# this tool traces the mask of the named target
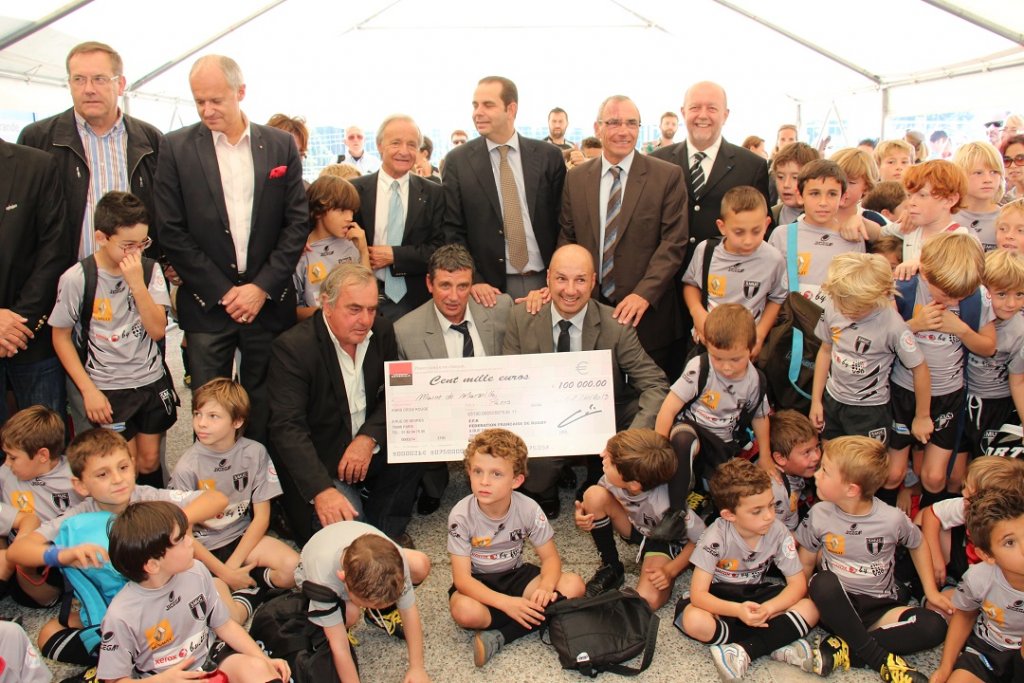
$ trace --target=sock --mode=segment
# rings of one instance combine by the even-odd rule
[[[250,571],[250,576],[256,583],[259,588],[272,589],[278,588],[273,583],[270,577],[272,572],[272,569],[268,567],[256,567]]]
[[[246,621],[253,616],[254,610],[254,606],[247,596],[236,594],[238,593],[232,593],[232,599],[243,606],[246,610],[248,615],[244,621]]]
[[[926,488],[922,487],[922,492],[920,500],[920,508],[922,509],[935,503],[945,498],[944,493],[946,491],[934,492],[928,491]]]
[[[904,610],[899,622],[878,628],[869,633],[885,650],[901,655],[910,654],[937,647],[943,642],[947,626],[943,618],[937,613],[925,608],[917,607]]]
[[[672,431],[670,441],[678,460],[678,464],[675,475],[668,481],[670,505],[670,509],[679,510],[685,510],[687,506],[687,501],[693,477],[693,468],[695,453],[698,443],[697,437],[687,429],[677,428]]]
[[[885,488],[880,488],[874,496],[893,507],[897,507],[897,498],[900,490],[898,486],[897,488],[891,488],[893,489]],[[922,501],[922,508],[924,505]]]
[[[590,532],[601,558],[602,564],[606,564],[614,566],[622,566],[615,542],[613,530],[610,517],[606,517],[600,520],[595,520],[593,527]]]
[[[0,580],[0,601],[9,594],[9,580]]]
[[[822,614],[828,616],[821,621],[827,621],[828,628],[836,635],[845,640],[850,649],[851,666],[868,666],[877,671],[885,664],[889,653],[885,651],[866,629],[848,597],[837,575],[830,571],[821,571],[811,578],[809,586],[809,595]]]
[[[495,629],[503,636],[506,645],[520,638],[529,634],[538,629],[526,629],[517,622],[509,617],[508,621]]]
[[[798,612],[788,611],[769,620],[765,628],[754,629],[751,636],[735,642],[744,648],[752,661],[759,657],[767,655],[779,648],[807,635],[810,629],[803,617]]]
[[[728,624],[722,619],[716,616],[715,615],[716,627],[711,639],[707,644],[712,645],[719,645],[731,642],[730,639],[730,629]]]
[[[150,486],[154,488],[164,488],[163,472],[162,467],[158,467],[156,470],[150,473],[137,473],[136,482],[139,485],[143,485]]]

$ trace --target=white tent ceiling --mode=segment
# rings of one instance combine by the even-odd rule
[[[211,51],[231,55],[241,64],[247,79],[246,112],[257,121],[277,111],[304,115],[312,125],[372,125],[394,110],[413,114],[425,129],[471,128],[469,101],[477,79],[492,72],[510,77],[520,86],[520,124],[543,126],[548,109],[558,105],[568,110],[573,124],[588,127],[597,104],[607,95],[621,92],[635,98],[646,121],[655,121],[662,111],[678,109],[687,84],[709,78],[726,86],[732,112],[725,134],[736,139],[753,132],[771,138],[778,123],[822,114],[834,103],[856,133],[878,135],[885,88],[889,113],[1021,109],[1020,86],[1024,79],[1024,2],[1017,0],[862,0],[857,3],[815,0],[519,0],[509,5],[468,0],[234,0],[225,3],[206,0],[78,0],[0,0],[0,43],[51,14],[81,5],[61,18],[0,50],[0,109],[43,117],[69,106],[63,60],[70,46],[87,39],[110,43],[123,55],[129,87],[151,74],[128,98],[130,111],[167,130],[195,121],[186,76],[194,57]],[[986,73],[953,78],[949,75],[979,70]]]

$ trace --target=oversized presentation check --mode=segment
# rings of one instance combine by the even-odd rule
[[[614,395],[611,350],[596,351],[386,362],[386,383],[388,458],[390,463],[461,460],[468,441],[483,429],[499,427],[515,432],[526,441],[530,457],[599,454],[615,431]]]

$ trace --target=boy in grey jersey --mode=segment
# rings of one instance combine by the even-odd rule
[[[290,670],[285,660],[268,658],[241,625],[230,619],[227,609],[217,594],[209,570],[194,561],[188,519],[180,508],[168,502],[142,502],[128,505],[112,524],[110,532],[110,559],[115,568],[130,580],[111,602],[101,625],[102,637],[97,677],[105,681],[123,681],[177,672],[221,670],[234,683],[263,683],[290,679]],[[212,630],[222,642],[223,646],[212,647]]]
[[[1021,680],[1024,675],[1024,661],[1020,655],[1024,636],[1024,563],[1021,558],[1020,545],[1024,540],[1024,492],[1016,490],[980,492],[971,499],[967,513],[967,522],[969,533],[984,561],[968,569],[953,596],[954,613],[950,621],[940,664],[932,678],[935,683],[943,683],[955,675],[957,680],[970,680],[990,683]]]
[[[693,320],[697,339],[702,341],[704,324],[709,311],[722,303],[737,303],[747,308],[757,321],[757,343],[752,353],[756,358],[765,338],[774,324],[781,306],[788,296],[788,284],[785,260],[776,249],[764,241],[764,233],[770,221],[763,195],[755,187],[739,186],[726,191],[721,204],[721,218],[715,222],[723,236],[720,244],[715,240],[707,240],[698,245],[683,277],[683,298]],[[705,253],[707,249],[713,249],[707,271],[704,273]]]
[[[449,607],[453,618],[459,626],[478,630],[474,638],[474,664],[480,668],[506,644],[529,633],[544,620],[544,608],[554,600],[583,596],[584,586],[579,575],[562,572],[561,563],[546,516],[536,502],[515,491],[526,477],[527,447],[520,437],[504,429],[487,429],[476,435],[465,448],[465,464],[473,493],[456,504],[449,516],[448,549],[452,564],[453,585],[449,591]],[[528,538],[540,560],[541,567],[523,561],[522,552]]]
[[[704,522],[687,507],[685,537],[666,541],[649,538],[670,509],[668,481],[677,469],[677,456],[666,438],[649,429],[629,429],[611,437],[601,455],[604,473],[597,485],[587,487],[582,502],[576,501],[575,521],[578,528],[590,532],[603,563],[586,585],[586,595],[592,596],[620,587],[624,579],[624,568],[619,556],[613,532],[641,546],[638,557],[642,564],[636,590],[655,611],[668,601],[675,580],[688,564],[695,543],[704,529]]]
[[[0,497],[11,514],[33,515],[43,522],[56,518],[70,507],[81,502],[83,498],[72,487],[70,470],[65,457],[61,454],[64,448],[64,420],[59,414],[41,405],[35,405],[17,412],[7,421],[0,432],[0,444],[6,457],[5,467],[0,467]],[[6,595],[9,587],[13,599],[20,604],[31,607],[53,605],[64,589],[64,580],[59,572],[22,566],[13,585],[8,582],[15,573],[15,565],[0,561],[0,596]]]
[[[221,595],[230,606],[237,601],[247,614],[237,614],[241,623],[245,623],[272,588],[290,588],[294,586],[294,572],[300,556],[290,546],[266,534],[269,524],[271,500],[282,493],[279,481],[264,445],[241,436],[250,413],[249,397],[242,385],[226,378],[218,378],[208,382],[193,393],[193,428],[198,441],[179,458],[168,486],[184,491],[217,490],[227,494],[229,503],[218,517],[192,529],[201,545],[197,546],[197,557],[231,589],[244,589],[254,584],[256,589],[240,590],[233,599],[226,591]],[[249,573],[241,568],[255,565]]]
[[[793,410],[781,410],[770,417],[771,460],[758,460],[758,464],[766,470],[770,476],[776,516],[788,530],[795,531],[808,503],[804,500],[808,479],[813,477],[821,458],[818,431],[807,417]]]
[[[870,254],[842,254],[833,259],[822,287],[825,298],[822,315],[815,332],[821,343],[816,359],[809,419],[821,430],[823,441],[843,435],[863,435],[887,443],[892,417],[890,405],[890,374],[896,356],[912,371],[916,403],[912,432],[919,441],[926,442],[931,431],[931,422],[928,411],[931,388],[928,368],[910,330],[892,305],[895,286],[889,265],[882,256]]]
[[[925,683],[928,678],[908,665],[901,655],[935,647],[946,633],[943,617],[928,609],[907,606],[907,600],[900,595],[894,575],[894,558],[897,546],[907,547],[920,577],[932,574],[930,556],[919,531],[903,512],[873,497],[886,476],[888,468],[885,445],[863,436],[843,436],[829,442],[815,477],[819,501],[796,531],[801,560],[810,579],[809,594],[821,614],[821,626],[833,634],[823,639],[815,649],[813,657],[803,668],[825,676],[834,669],[865,666],[878,672],[884,681],[901,680]],[[949,600],[932,587],[925,593],[931,603],[949,612]],[[816,559],[820,550],[822,570],[814,574]]]
[[[6,621],[0,621],[0,683],[49,683],[53,680],[51,673],[22,627],[17,623]]]
[[[688,637],[711,646],[711,655],[723,681],[741,681],[753,659],[770,654],[777,659],[789,652],[793,663],[799,665],[799,653],[793,648],[786,650],[781,649],[804,637],[817,621],[815,606],[806,598],[807,584],[792,536],[775,515],[769,475],[761,468],[743,459],[734,459],[719,466],[711,481],[712,498],[721,514],[703,533],[691,558],[694,566],[689,596],[677,602],[675,624]],[[764,581],[767,571],[773,563],[786,579],[785,585]],[[802,657],[807,658],[811,651],[805,646]]]
[[[140,474],[140,484],[163,486],[160,462],[160,442],[163,434],[175,423],[177,399],[171,379],[167,374],[158,344],[164,337],[170,300],[162,269],[143,257],[143,251],[150,245],[148,212],[140,199],[126,192],[109,192],[96,203],[95,220],[97,251],[70,268],[60,278],[56,302],[48,322],[53,328],[53,346],[69,378],[81,393],[86,417],[95,426],[105,426],[123,432]],[[84,301],[87,292],[86,267],[96,275],[94,300]],[[88,318],[87,334],[83,335],[83,315]],[[153,272],[145,282],[146,261]]]
[[[415,683],[426,683],[429,679],[424,667],[423,627],[413,588],[426,579],[430,568],[430,559],[422,552],[401,548],[375,527],[357,521],[340,521],[329,525],[314,534],[302,549],[300,563],[295,572],[295,582],[301,588],[306,581],[326,587],[335,593],[340,604],[311,600],[309,604],[310,622],[323,628],[341,681],[358,679],[358,674],[346,630],[356,624],[363,609],[382,618],[381,612],[393,607],[399,617],[391,632],[404,638],[407,646],[409,665],[405,680]]]

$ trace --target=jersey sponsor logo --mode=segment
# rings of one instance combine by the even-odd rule
[[[111,631],[102,632],[100,649],[103,651],[112,652],[117,650],[119,646],[116,642],[112,642],[115,634]]]
[[[165,611],[169,610],[176,606],[181,601],[181,597],[173,591],[171,591],[168,596],[168,603],[165,607]]]
[[[68,492],[52,492],[51,495],[54,507],[60,512],[66,511],[70,506],[70,497]]]
[[[150,649],[155,651],[168,644],[174,640],[174,632],[168,620],[163,618],[156,625],[145,630],[146,639]]]
[[[951,412],[947,412],[934,419],[935,429],[940,430],[944,429],[949,426],[953,418],[953,414]]]
[[[910,430],[904,423],[900,423],[893,421],[892,428],[895,433],[902,435],[910,435]]]
[[[32,491],[28,490],[14,490],[11,494],[11,500],[13,505],[21,512],[31,514],[35,513],[34,495]]]
[[[782,547],[783,555],[788,559],[796,558],[798,553],[794,539],[791,534],[786,534]]]
[[[700,397],[700,402],[707,406],[713,410],[717,409],[720,401],[720,396],[719,392],[708,390]]]
[[[311,263],[308,268],[308,279],[311,284],[318,284],[325,279],[327,272],[326,265],[322,262],[317,262],[315,263]]]
[[[991,621],[995,622],[998,626],[1002,627],[1005,622],[1005,615],[1004,611],[993,603],[984,599],[981,609]]]
[[[808,274],[811,261],[811,254],[808,252],[798,252],[797,259],[797,266],[798,276],[804,276]]]
[[[855,352],[862,354],[867,353],[871,346],[871,340],[863,336],[857,336],[855,342]]]
[[[832,236],[828,233],[823,233],[814,244],[817,246],[833,246],[834,242],[833,243]]]
[[[208,607],[204,595],[200,595],[189,602],[189,608],[191,613],[196,620],[205,622],[208,615]]]
[[[197,484],[200,491],[211,491],[216,490],[216,483],[214,479],[200,479]]]
[[[247,471],[233,475],[233,485],[236,491],[244,491],[248,486],[249,480],[249,476]]]
[[[720,275],[710,274],[707,282],[709,296],[717,297],[721,297],[725,295],[727,281],[725,277]]]
[[[824,541],[824,547],[830,552],[837,555],[845,555],[845,537],[841,535],[829,533],[826,533]]]
[[[842,328],[836,326],[830,327],[830,334],[833,346],[838,342],[842,332]]]
[[[478,547],[489,547],[492,542],[492,537],[489,536],[485,537],[477,537],[475,536],[471,538],[471,546],[475,548]]]
[[[748,299],[751,299],[757,295],[760,289],[761,283],[753,280],[745,280],[743,287],[744,296]]]
[[[461,539],[462,538],[458,530],[458,524],[451,524],[448,532],[450,536]]]
[[[858,524],[855,522],[850,524],[844,535],[851,536],[861,535],[862,531],[858,529]]]
[[[868,552],[873,556],[879,555],[885,547],[885,542],[883,537],[868,537],[865,541]]]
[[[279,478],[275,467],[272,463],[268,464],[267,471],[267,481],[270,483],[279,483]]]
[[[214,472],[218,472],[229,471],[231,468],[231,462],[227,459],[221,459],[218,463],[216,467],[214,468]]]
[[[720,554],[720,545],[718,542],[714,542],[708,545],[704,545],[702,549],[710,555],[717,558]]]
[[[738,571],[740,563],[739,559],[733,558],[727,558],[719,561],[716,566],[721,569],[728,571]]]
[[[738,263],[730,266],[726,268],[726,272],[741,273],[745,272],[744,263]]]
[[[94,300],[93,314],[92,316],[93,320],[97,320],[105,322],[110,322],[113,318],[113,312],[110,298],[106,297],[96,297]]]
[[[192,636],[178,648],[171,652],[153,657],[153,663],[156,668],[166,668],[186,659],[198,650],[204,646],[207,641],[208,635],[205,627],[200,631]]]
[[[917,348],[916,341],[913,333],[908,330],[906,330],[901,333],[899,340],[900,347],[909,352],[916,352]],[[915,312],[916,314],[916,307]]]

